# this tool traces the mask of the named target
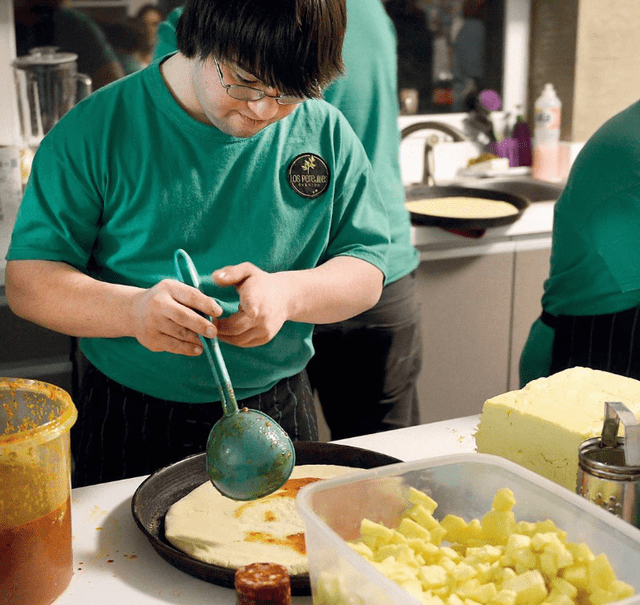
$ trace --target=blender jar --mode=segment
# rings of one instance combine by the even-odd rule
[[[71,483],[71,461],[69,432],[77,417],[77,411],[68,393],[58,387],[38,381],[22,379],[0,378],[0,605],[49,605],[65,590],[73,574],[70,497]]]
[[[57,47],[37,47],[30,50],[28,55],[17,58],[13,63],[16,86],[21,132],[25,144],[33,148],[37,147],[42,139],[67,111],[91,91],[91,79],[86,75],[77,73],[77,57],[76,53],[58,52]]]

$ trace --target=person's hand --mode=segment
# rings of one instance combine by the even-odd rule
[[[268,343],[277,334],[288,317],[287,312],[287,301],[286,280],[282,278],[282,274],[270,274],[250,263],[246,262],[238,265],[221,268],[212,274],[213,280],[220,286],[233,286],[237,289],[240,300],[239,311],[231,316],[218,320],[217,325],[219,340],[240,347],[253,347]]]
[[[131,309],[133,334],[140,344],[152,351],[162,351],[191,356],[201,355],[202,349],[198,335],[214,338],[217,333],[216,325],[198,313],[198,311],[208,316],[217,317],[222,314],[222,309],[215,301],[198,290],[175,280],[165,279],[149,289],[140,291],[132,300]]]

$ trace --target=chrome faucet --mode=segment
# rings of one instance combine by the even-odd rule
[[[450,125],[435,121],[426,121],[409,125],[402,129],[401,134],[401,140],[405,139],[409,135],[421,130],[434,130],[442,132],[450,136],[454,142],[459,142],[468,141],[469,139],[462,131]],[[435,169],[433,153],[433,143],[427,140],[425,143],[422,184],[429,186],[435,185],[434,177]]]
[[[463,132],[456,128],[447,124],[435,121],[427,121],[425,122],[419,122],[405,127],[401,132],[401,139],[403,139],[407,136],[415,132],[422,130],[435,130],[440,131],[451,136],[454,142],[468,141],[468,137]]]

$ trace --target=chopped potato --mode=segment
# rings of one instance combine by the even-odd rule
[[[488,543],[497,545],[506,543],[509,537],[513,532],[515,528],[515,517],[512,511],[508,510],[505,511],[492,509],[483,516],[482,521],[482,536]]]
[[[510,511],[516,503],[513,491],[507,488],[500,488],[496,493],[492,505],[492,509],[498,511]]]
[[[437,507],[437,503],[429,496],[425,493],[418,490],[410,486],[409,491],[409,500],[415,505],[422,505],[428,512],[433,513]]]
[[[491,509],[479,519],[468,521],[457,515],[448,514],[439,521],[434,515],[438,505],[431,497],[410,487],[410,505],[396,529],[366,519],[362,521],[360,538],[350,543],[352,548],[424,605],[604,605],[634,595],[634,588],[617,578],[606,556],[602,554],[596,556],[586,544],[568,542],[566,532],[558,528],[552,520],[536,521],[517,521],[512,510],[517,501],[509,488],[501,488],[495,494]],[[323,588],[331,593],[339,584],[333,583]],[[341,603],[337,600],[325,603]]]
[[[544,580],[542,576],[538,570],[529,570],[512,578],[505,583],[504,588],[511,590],[516,593],[516,605],[535,605],[542,602],[548,594]]]

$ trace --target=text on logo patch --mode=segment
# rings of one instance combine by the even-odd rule
[[[315,198],[321,195],[328,187],[330,180],[330,174],[328,166],[320,156],[312,153],[305,153],[299,155],[293,159],[287,171],[287,180],[292,189],[299,195],[306,198]]]

